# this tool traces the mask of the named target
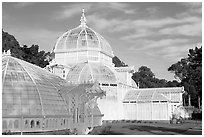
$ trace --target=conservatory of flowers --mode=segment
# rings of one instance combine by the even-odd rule
[[[57,40],[52,50],[53,58],[52,62],[44,69],[13,57],[7,52],[3,54],[2,59],[2,125],[3,131],[9,130],[20,132],[46,131],[77,128],[78,131],[83,131],[90,127],[101,125],[103,120],[121,120],[125,119],[130,120],[169,120],[177,107],[183,104],[182,100],[183,88],[171,88],[139,89],[137,85],[131,78],[134,71],[134,67],[115,67],[112,61],[114,55],[110,44],[98,33],[91,28],[86,23],[86,18],[83,11],[81,16],[80,25],[64,33]]]

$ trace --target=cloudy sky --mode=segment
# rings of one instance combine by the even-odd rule
[[[158,78],[163,78],[169,80],[174,80],[173,74],[167,71],[168,67],[172,64],[175,63],[183,57],[187,57],[188,49],[193,48],[202,41],[202,3],[197,2],[195,3],[175,3],[171,2],[169,3],[147,2],[143,3],[137,2],[108,3],[110,2],[102,3],[103,2],[90,3],[92,2],[84,3],[79,2],[75,3],[66,2],[68,3],[47,3],[49,2],[41,3],[36,3],[32,2],[26,3],[3,2],[2,7],[2,26],[3,30],[15,36],[21,45],[25,44],[29,46],[33,44],[38,44],[41,50],[51,51],[58,37],[68,30],[78,26],[80,24],[80,20],[82,8],[84,8],[88,26],[90,27],[100,34],[109,42],[112,47],[114,54],[131,67],[133,64],[137,70],[142,64],[150,68]]]

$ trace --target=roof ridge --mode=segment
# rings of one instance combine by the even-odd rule
[[[155,90],[166,89],[180,89],[181,88],[182,90],[182,87],[163,87],[159,88],[145,88],[133,89],[136,90],[152,90],[157,89]]]

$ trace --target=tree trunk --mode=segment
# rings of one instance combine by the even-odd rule
[[[191,106],[191,99],[189,94],[189,100],[187,101],[189,101],[188,105]]]
[[[186,106],[185,100],[186,102],[185,97],[187,96],[183,95],[183,106]]]
[[[198,96],[198,107],[200,110],[200,96]]]

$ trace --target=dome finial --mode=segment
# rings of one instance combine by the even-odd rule
[[[82,10],[82,15],[80,20],[82,27],[85,27],[86,23],[86,18],[84,12],[84,7]]]

